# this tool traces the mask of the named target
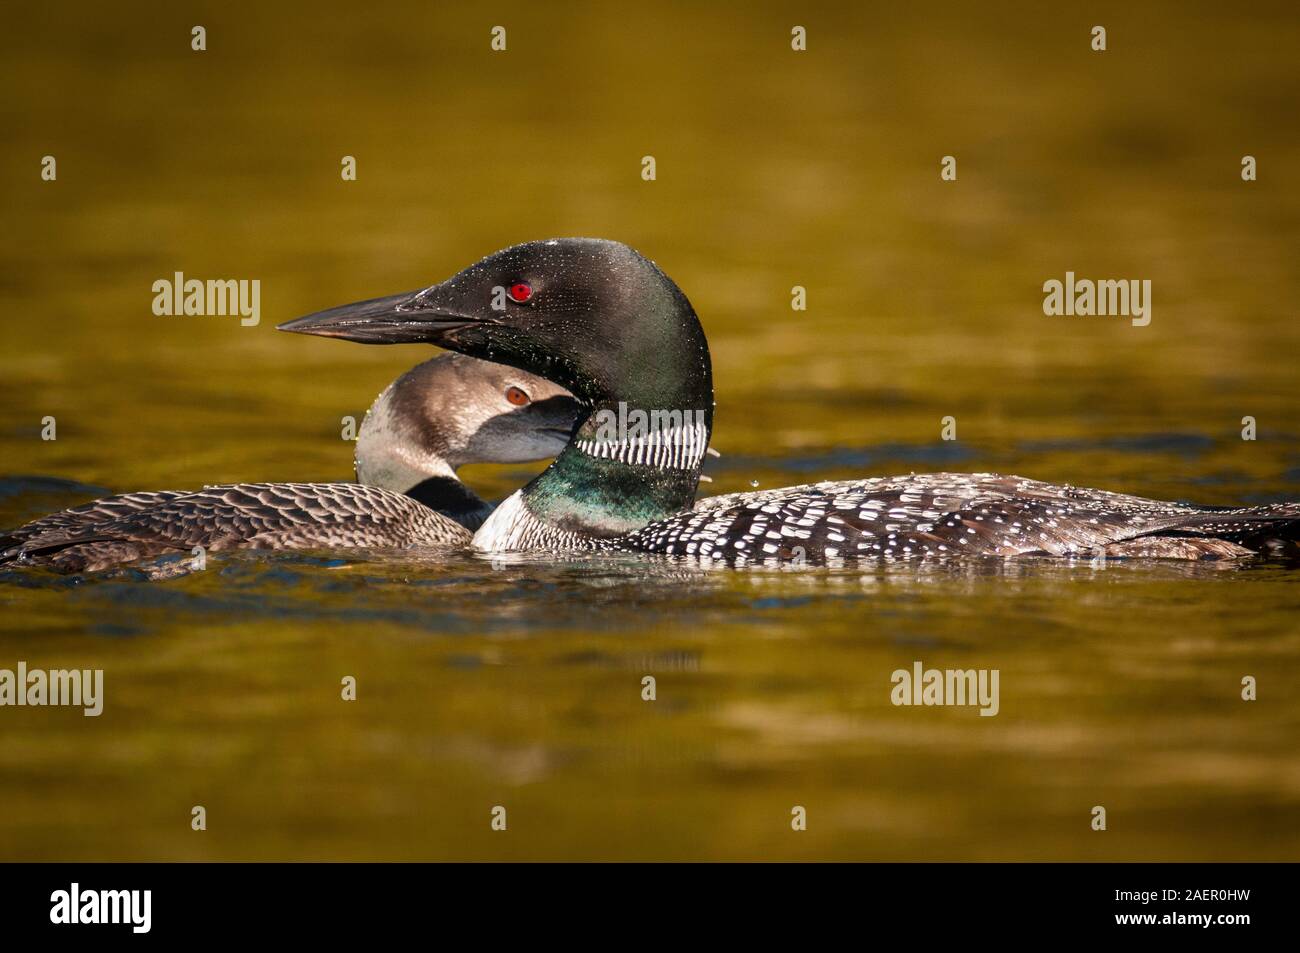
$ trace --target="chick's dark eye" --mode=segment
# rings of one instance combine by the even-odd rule
[[[505,392],[506,398],[510,404],[517,406],[524,406],[530,403],[531,399],[527,393],[519,387],[513,386],[509,386]]]
[[[519,282],[512,285],[509,290],[509,294],[512,300],[521,303],[530,299],[532,295],[532,288],[526,283]]]

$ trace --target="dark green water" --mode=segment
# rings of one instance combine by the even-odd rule
[[[214,4],[12,11],[5,32],[0,253],[0,527],[109,490],[177,488],[231,480],[346,479],[351,457],[338,425],[428,350],[361,346],[277,335],[273,324],[331,304],[423,286],[506,244],[567,233],[620,238],[655,259],[691,296],[712,343],[718,404],[711,492],[933,469],[990,470],[1210,505],[1300,499],[1300,188],[1300,21],[1285,4],[1202,11],[1179,4],[1053,12],[1032,4],[921,10],[681,4],[618,11],[604,4],[324,7],[311,14]],[[299,555],[214,557],[207,571],[167,582],[0,575],[0,666],[104,668],[106,711],[0,708],[0,858],[464,858],[1297,859],[1300,855],[1300,575],[1286,565],[1008,562],[796,572],[728,572],[639,560],[340,559]],[[1041,283],[1065,274],[1152,280],[1152,322],[1043,316]],[[918,660],[928,667],[999,669],[1001,713],[890,705],[891,673]],[[151,283],[174,273],[262,280],[261,319],[153,316]],[[464,474],[486,495],[502,497],[534,471],[480,466]],[[1108,52],[1088,49],[1091,24],[1108,26]],[[808,52],[789,51],[792,24],[808,26]],[[506,54],[487,50],[495,23],[509,28]],[[208,52],[188,48],[193,24],[208,26]],[[489,830],[492,806],[508,808],[509,832]],[[940,181],[939,158],[957,156],[958,181]],[[1259,181],[1240,180],[1244,154],[1258,157]],[[790,310],[791,286],[808,288],[808,311]],[[357,157],[358,181],[340,180],[341,156]],[[208,808],[208,831],[190,831],[194,804]],[[1108,808],[1108,831],[1090,830],[1092,806]],[[958,441],[939,440],[942,417],[957,418]],[[1258,679],[1259,701],[1240,700],[1244,675]],[[808,830],[790,830],[791,806],[807,808]],[[58,157],[57,181],[39,179],[45,154]],[[338,698],[345,674],[358,679],[356,702]],[[40,440],[42,417],[57,418],[58,440]],[[645,154],[657,157],[658,180],[639,178]],[[657,677],[657,701],[641,700],[643,676]],[[1257,419],[1258,440],[1241,440],[1242,417]]]

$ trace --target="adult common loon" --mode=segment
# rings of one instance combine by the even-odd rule
[[[376,398],[357,433],[355,469],[359,483],[246,483],[206,487],[202,490],[129,493],[107,497],[36,520],[0,537],[0,561],[45,567],[63,572],[95,571],[168,553],[238,549],[357,549],[466,546],[492,508],[457,478],[456,469],[471,462],[523,462],[553,456],[563,448],[576,421],[578,403],[558,385],[518,369],[449,353],[420,364],[397,379]]]
[[[583,403],[583,419],[566,447],[543,473],[500,505],[474,535],[474,547],[487,551],[602,549],[692,556],[741,562],[858,557],[913,559],[951,555],[1081,555],[1218,558],[1249,555],[1300,531],[1300,503],[1241,508],[1199,507],[991,474],[928,474],[817,484],[723,496],[692,503],[713,417],[711,362],[705,335],[687,297],[658,267],[621,242],[570,238],[525,243],[495,253],[445,281],[422,290],[345,305],[285,323],[282,330],[381,344],[423,342],[528,370],[563,385]],[[659,423],[627,429],[610,421],[655,420]]]

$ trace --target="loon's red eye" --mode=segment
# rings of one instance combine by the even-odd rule
[[[509,386],[505,392],[506,399],[513,405],[518,406],[524,406],[530,403],[531,399],[525,391],[516,386]]]
[[[510,287],[509,292],[510,297],[516,302],[522,303],[528,300],[532,295],[532,288],[526,283],[515,283]]]

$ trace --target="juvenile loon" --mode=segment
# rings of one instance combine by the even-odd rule
[[[991,474],[926,474],[807,485],[704,499],[692,509],[701,462],[712,428],[713,400],[710,355],[702,328],[685,294],[655,265],[621,242],[571,238],[525,243],[497,252],[439,284],[417,291],[333,308],[281,325],[282,330],[374,343],[424,342],[528,370],[567,387],[582,404],[582,420],[568,445],[544,472],[501,504],[474,535],[474,547],[487,551],[598,549],[647,552],[737,562],[866,557],[913,559],[951,555],[1078,555],[1215,558],[1247,556],[1300,532],[1300,503],[1240,508],[1199,507]],[[657,425],[611,428],[611,421],[654,420]]]
[[[523,462],[552,456],[563,448],[575,423],[578,405],[561,387],[518,369],[449,353],[420,364],[389,385],[372,404],[357,434],[355,468],[359,483],[246,483],[205,487],[201,490],[128,493],[107,497],[33,521],[0,538],[0,563],[12,562],[68,572],[93,571],[200,546],[209,551],[236,549],[331,549],[465,546],[492,509],[457,478],[456,469],[471,462]]]

